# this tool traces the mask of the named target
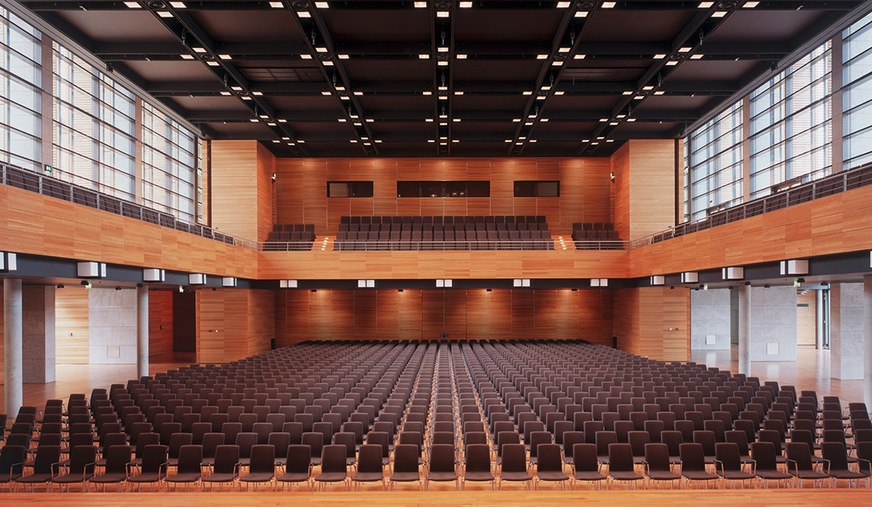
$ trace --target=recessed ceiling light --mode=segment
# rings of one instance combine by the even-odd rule
[[[446,61],[438,61],[437,64],[439,66],[447,66],[448,64],[448,62]]]
[[[259,120],[256,118],[250,118],[249,121],[253,123],[257,123]]]
[[[326,47],[322,46],[318,46],[317,48],[316,46],[316,52],[321,53],[325,53],[328,51]]]
[[[363,94],[363,92],[359,91],[355,91],[354,90],[353,95],[358,96],[362,96]]]
[[[741,7],[746,8],[754,8],[758,6],[760,2],[758,1],[750,1],[748,2],[747,2]]]
[[[187,54],[180,54],[181,58],[187,60],[192,60],[194,59],[193,55]]]
[[[185,9],[186,7],[185,3],[180,1],[170,1],[169,3],[171,7],[178,9]]]
[[[173,16],[171,12],[167,11],[157,11],[158,16],[164,18],[170,18]]]
[[[544,95],[539,95],[538,97],[537,95],[537,100],[545,100],[547,97]]]
[[[700,53],[695,54],[691,55],[690,59],[696,60],[701,59],[704,55]]]
[[[448,96],[446,95],[439,95],[438,99],[441,100],[447,100]]]
[[[437,49],[438,52],[443,53],[448,52],[449,50],[449,48],[445,46],[439,46]]]
[[[432,118],[427,118],[426,117],[425,122],[434,122],[434,119]]]
[[[600,118],[599,121],[602,122],[606,122],[609,120],[606,118]]]
[[[666,66],[675,66],[679,63],[676,61],[673,60],[666,62]]]
[[[652,85],[646,85],[645,87],[644,85],[642,89],[645,91],[649,91],[653,89],[655,87]]]
[[[312,59],[312,55],[310,54],[302,54],[300,55],[301,59],[307,60],[311,60]]]
[[[559,47],[558,51],[561,53],[566,53],[570,51],[572,49],[569,47]]]
[[[346,96],[340,96],[340,99],[343,100],[350,100],[350,97]]]
[[[580,142],[585,143],[587,143],[591,140],[587,139],[584,139]]]
[[[609,125],[612,126],[618,125],[618,122],[610,122]]]
[[[546,123],[550,120],[547,118],[542,118],[541,117],[540,122],[545,123]]]
[[[373,123],[374,121],[375,120],[371,118],[367,118],[365,121],[368,123]]]
[[[680,52],[678,53],[686,53],[691,51],[693,47],[689,47],[685,46],[686,47],[680,47],[678,51]]]
[[[714,2],[710,1],[704,1],[699,3],[698,8],[702,9],[706,9],[711,8],[714,4]]]
[[[460,96],[464,95],[464,91],[459,91],[459,90],[454,92],[454,95],[459,96]]]
[[[663,95],[665,92],[661,90],[659,91],[654,92],[654,95]]]
[[[269,117],[269,115],[265,114],[260,114],[259,117],[263,119],[268,119]]]
[[[619,114],[615,116],[617,117],[615,118],[621,119],[625,117],[627,115],[623,114]]]
[[[450,14],[449,11],[437,11],[437,18],[448,18]]]
[[[552,62],[552,66],[562,66],[564,62],[562,61],[556,60]]]
[[[361,127],[359,126],[363,125],[359,122],[354,122],[353,125],[357,127]]]
[[[227,54],[219,54],[219,58],[223,60],[230,60],[232,59],[231,55]]]
[[[202,47],[194,47],[191,49],[193,49],[195,53],[205,53],[206,51],[206,49]]]
[[[725,11],[717,11],[712,14],[713,19],[714,18],[722,18],[726,16],[727,12]]]
[[[341,123],[347,122],[348,121],[344,118],[338,118],[337,121]]]
[[[590,144],[594,146],[595,146],[600,144],[598,142],[594,142]]]
[[[266,124],[269,125],[267,126],[273,127],[277,126],[276,123],[272,122],[270,122]]]
[[[452,121],[456,123],[458,123],[462,121],[462,119],[460,118],[453,118]]]
[[[448,87],[444,85],[440,85],[439,87],[438,85],[438,90],[441,91],[447,91],[448,89]]]
[[[268,3],[271,8],[283,8],[284,6],[283,2],[279,1],[272,1]]]
[[[565,91],[561,90],[559,90],[554,92],[554,95],[561,96],[565,94]]]
[[[539,60],[543,60],[548,58],[548,54],[537,54],[536,58]]]
[[[559,1],[557,4],[557,8],[568,8],[571,4],[571,2],[567,1]]]
[[[524,123],[525,126],[532,126],[534,122],[530,121]]]
[[[513,120],[512,121],[517,123],[518,122],[522,121],[521,120],[520,118],[513,118]]]
[[[337,55],[340,60],[347,60],[350,58],[348,54],[339,54]]]
[[[301,10],[297,11],[295,11],[298,17],[301,18],[311,18],[311,14],[307,11]]]
[[[315,3],[316,8],[323,9],[328,9],[329,7],[329,2],[317,1]]]
[[[523,91],[523,95],[526,96],[532,95],[532,91]]]
[[[503,142],[510,143],[513,141],[511,139],[505,139],[505,141]]]
[[[467,54],[457,54],[456,57],[459,60],[463,60],[467,59]]]
[[[430,55],[426,53],[422,53],[418,55],[419,60],[420,59],[429,59]]]
[[[231,92],[225,90],[220,92],[221,95],[227,96],[231,95]]]
[[[381,139],[377,139],[373,141],[376,143],[380,143],[379,144],[383,142]]]
[[[599,140],[603,140],[604,138],[604,136],[599,136],[595,139]]]
[[[427,6],[427,2],[425,1],[415,1],[414,3],[414,7],[417,8],[426,8]]]
[[[325,60],[321,62],[324,66],[334,66],[334,62],[329,60]]]
[[[242,91],[242,87],[240,86],[231,86],[231,89],[235,91]]]
[[[630,122],[634,122],[637,120],[634,118],[629,118],[625,121]]]
[[[532,139],[528,141],[531,143],[536,143],[537,141],[536,139]]]
[[[281,123],[286,123],[287,121],[287,119],[286,119],[280,118],[282,119],[278,119],[278,122]]]
[[[615,7],[616,6],[616,2],[612,1],[606,1],[602,3],[601,7],[605,9],[610,9]]]
[[[281,141],[277,139],[272,140],[273,143],[280,143]]]
[[[622,94],[623,95],[628,96],[626,95],[631,95],[634,93],[631,91],[623,91]]]
[[[322,90],[321,95],[325,96],[329,96],[333,94],[332,93],[331,91],[323,91]]]
[[[352,143],[356,143],[359,142],[355,139],[351,139],[350,142]]]
[[[430,96],[432,95],[432,91],[424,91],[421,93],[425,96]]]
[[[457,139],[453,139],[452,142],[452,143],[456,143],[461,142]]]
[[[577,54],[572,58],[577,59],[582,59],[586,58],[586,54]]]
[[[434,139],[428,139],[427,142],[430,143],[434,143],[437,141]]]
[[[473,6],[473,2],[471,1],[463,1],[459,2],[459,7],[462,8],[470,8]]]
[[[127,1],[123,4],[127,7],[133,9],[137,9],[141,8],[141,6],[138,2],[132,1]]]
[[[588,11],[577,11],[574,16],[574,17],[579,18],[584,18],[588,16]]]
[[[666,56],[666,54],[658,53],[653,56],[654,59],[664,59]]]
[[[220,64],[216,61],[211,60],[206,62],[208,66],[216,67]]]
[[[641,100],[645,98],[645,96],[643,95],[638,95],[634,97],[634,100]]]

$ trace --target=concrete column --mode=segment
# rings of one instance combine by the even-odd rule
[[[864,325],[863,321],[864,313],[864,290],[863,285],[856,283],[832,283],[830,290],[831,313],[830,330],[830,365],[831,377],[845,380],[850,379],[856,380],[864,378]]]
[[[146,286],[137,287],[137,376],[141,378],[149,375],[149,352],[148,348],[149,332],[149,313],[148,290]]]
[[[714,289],[710,290],[694,290],[690,292],[691,312],[691,350],[729,350],[731,346],[731,318],[730,297],[732,291],[725,289]]]
[[[738,286],[738,311],[739,329],[738,336],[739,340],[738,349],[738,367],[739,373],[747,376],[751,376],[750,359],[750,287],[743,284]]]
[[[12,417],[16,415],[23,402],[22,378],[22,345],[23,341],[22,314],[22,287],[20,279],[7,279],[3,280],[4,300],[4,387],[5,413]]]
[[[863,303],[864,309],[863,330],[864,370],[865,373],[863,381],[864,389],[864,400],[868,408],[872,405],[872,275],[866,275],[864,278],[864,298]]]
[[[749,307],[749,340],[751,361],[778,361],[795,362],[797,358],[797,324],[796,289],[792,286],[774,286],[770,288],[760,287],[749,287],[750,302]]]
[[[27,286],[22,288],[23,314],[23,354],[22,358],[23,374],[23,382],[30,384],[43,384],[55,381],[55,286]]]

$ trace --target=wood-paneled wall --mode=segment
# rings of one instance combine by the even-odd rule
[[[150,357],[173,353],[174,322],[173,307],[173,292],[169,291],[151,291],[148,293],[149,313],[149,347],[148,351]]]
[[[274,291],[234,289],[236,290],[196,291],[197,309],[197,361],[201,363],[224,362],[232,361],[269,350],[271,340],[275,338],[275,295]]]
[[[276,158],[262,145],[256,141],[212,141],[210,154],[211,158],[211,195],[212,225],[225,232],[255,241],[265,241],[272,227],[273,206],[272,201],[272,177],[276,164]]]
[[[627,276],[636,277],[782,260],[872,249],[872,185],[793,206],[640,248],[631,251],[631,267]]]
[[[342,215],[545,215],[552,232],[570,235],[573,222],[612,222],[610,203],[609,158],[493,158],[444,159],[432,158],[384,158],[302,159],[284,158],[276,160],[276,215],[278,223],[314,223],[317,234],[335,235]],[[434,181],[490,180],[490,198],[397,198],[396,181]],[[560,180],[560,197],[514,198],[514,180]],[[370,198],[326,198],[327,181],[373,181],[374,196]]]
[[[637,239],[663,230],[675,224],[675,144],[673,140],[631,140],[624,144],[611,158],[611,166],[615,176],[615,224],[621,238],[628,239]]]
[[[657,360],[674,361],[685,361],[689,359],[690,339],[690,304],[689,289],[685,287],[648,287],[640,288],[618,289],[614,291],[614,334],[617,338],[618,349]]]
[[[277,346],[281,346],[310,339],[324,340],[373,339],[438,339],[446,334],[448,339],[489,339],[522,338],[542,339],[579,338],[610,345],[612,333],[612,293],[606,290],[582,289],[575,291],[568,289],[493,289],[490,293],[484,289],[406,289],[401,292],[393,289],[371,290],[319,290],[315,292],[300,290],[280,291],[275,294]]]
[[[89,347],[89,292],[79,287],[72,287],[55,290],[55,332],[56,363],[88,364],[90,360]]]
[[[625,278],[630,251],[594,251],[554,250],[550,251],[449,251],[341,252],[328,251],[296,252],[264,252],[260,254],[259,267],[260,279],[410,279],[471,278],[475,279],[538,278]]]
[[[127,265],[144,266],[191,272],[202,272],[224,276],[257,277],[257,253],[247,249],[231,246],[209,239],[151,224],[5,185],[0,185],[0,250],[56,257],[98,261]]]
[[[4,346],[5,342],[4,333],[5,333],[4,329],[4,307],[3,303],[4,299],[4,294],[2,290],[0,290],[0,385],[5,381],[5,374],[4,365],[5,357]]]

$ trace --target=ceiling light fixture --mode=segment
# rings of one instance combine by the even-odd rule
[[[195,53],[200,53],[198,54],[206,53],[206,49],[202,47],[194,47],[192,48]]]
[[[169,18],[173,17],[172,13],[168,11],[157,11],[158,16],[164,18]]]
[[[615,7],[616,6],[616,2],[612,1],[606,1],[602,3],[601,7],[604,9],[611,9]]]
[[[558,2],[557,3],[557,8],[559,8],[563,9],[568,8],[571,4],[571,2],[567,1],[560,1]]]
[[[123,4],[127,7],[133,9],[140,9],[141,5],[137,2],[133,1],[127,1]]]
[[[178,1],[173,1],[169,2],[170,6],[177,9],[183,9],[187,8],[184,2]]]
[[[690,59],[697,60],[703,58],[704,55],[700,53],[695,54],[691,55]]]
[[[586,58],[586,54],[575,54],[573,58],[577,60],[585,59]]]
[[[284,6],[283,2],[279,1],[273,1],[269,2],[269,7],[279,9],[284,7]]]
[[[301,18],[311,18],[311,14],[307,11],[299,10],[301,11],[295,11],[298,17]]]
[[[680,47],[678,51],[680,53],[687,53],[691,51],[692,49],[692,47],[684,46],[685,47]]]
[[[220,64],[216,61],[211,60],[206,62],[208,66],[216,67]]]
[[[654,60],[655,59],[664,59],[666,56],[666,54],[660,53],[653,55]]]
[[[415,1],[413,5],[414,5],[415,8],[426,8],[427,6],[427,2],[425,1]]]
[[[548,54],[537,54],[536,58],[539,60],[543,60],[548,58]]]
[[[316,2],[315,3],[315,7],[321,9],[327,9],[329,8],[329,4],[328,2],[318,1]]]
[[[194,58],[194,56],[189,54],[180,54],[181,58],[185,60],[193,60]]]
[[[312,59],[312,55],[308,54],[302,54],[300,55],[301,59],[307,60],[311,60]]]
[[[471,1],[462,1],[460,2],[459,3],[459,8],[470,8],[473,6],[473,2]]]
[[[450,15],[449,11],[437,11],[437,18],[448,18]]]
[[[754,8],[758,6],[760,2],[758,1],[750,1],[748,2],[747,2],[741,7],[746,8],[750,8],[748,9]]]
[[[337,55],[340,60],[347,60],[350,58],[348,54],[339,54]]]
[[[430,58],[430,55],[426,53],[422,53],[418,55],[419,60],[420,59],[425,60]]]
[[[329,96],[333,94],[332,93],[331,91],[323,91],[322,90],[321,95],[325,96]]]
[[[710,1],[704,1],[699,3],[698,8],[702,9],[706,9],[711,8],[714,4],[714,2]]]
[[[464,60],[468,58],[467,54],[457,54],[456,57],[459,60]]]
[[[425,96],[430,96],[432,95],[432,91],[424,91],[421,93]]]
[[[717,11],[712,14],[713,19],[714,18],[722,18],[726,16],[727,12],[725,11]]]
[[[588,11],[577,11],[574,16],[574,17],[579,18],[584,18],[588,16]]]

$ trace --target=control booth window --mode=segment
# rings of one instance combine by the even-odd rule
[[[327,196],[334,198],[345,198],[368,197],[373,197],[373,181],[331,181],[327,183]]]
[[[397,181],[397,197],[490,197],[490,181]]]
[[[559,197],[560,191],[559,181],[514,181],[514,197]]]

